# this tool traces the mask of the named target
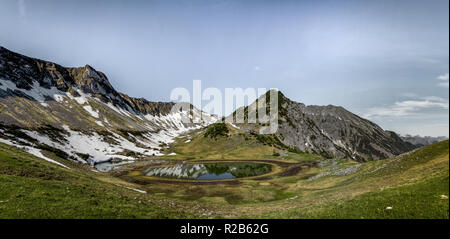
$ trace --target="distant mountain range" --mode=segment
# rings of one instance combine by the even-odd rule
[[[115,158],[130,160],[155,155],[162,155],[162,150],[178,136],[194,129],[200,129],[217,121],[218,117],[207,114],[200,116],[202,112],[191,105],[192,111],[181,111],[170,113],[174,103],[166,102],[152,102],[142,98],[134,98],[116,91],[109,82],[105,74],[88,65],[75,68],[64,67],[54,63],[24,56],[0,47],[0,142],[20,147],[39,156],[39,148],[52,149],[69,159],[87,163],[101,162]],[[278,120],[280,124],[278,132],[271,136],[288,146],[297,150],[320,154],[326,157],[350,157],[359,161],[374,160],[386,158],[412,150],[419,145],[429,144],[430,140],[411,140],[414,137],[402,138],[392,131],[386,131],[377,125],[350,112],[341,107],[333,106],[308,106],[290,100],[278,91],[280,112]],[[239,128],[256,133],[261,124],[236,124]],[[181,116],[188,116],[192,123],[181,123]],[[246,107],[256,107],[256,102]]]
[[[404,140],[402,141],[408,142],[416,146],[417,147],[421,147],[435,143],[448,139],[447,137],[443,136],[438,137],[422,136],[417,135],[415,136],[409,135],[401,136],[401,138]]]

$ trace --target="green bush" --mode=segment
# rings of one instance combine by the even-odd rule
[[[209,126],[206,131],[204,135],[206,137],[215,138],[218,136],[227,136],[229,132],[229,130],[226,125],[226,124],[222,122],[223,123],[215,123]]]

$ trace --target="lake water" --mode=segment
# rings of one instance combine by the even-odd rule
[[[261,163],[233,162],[231,162],[233,163],[208,163],[186,164],[179,164],[167,167],[150,168],[144,171],[145,176],[152,176],[178,179],[201,180],[219,180],[240,178],[247,177],[256,176],[268,173],[272,170],[272,165]]]
[[[112,162],[108,161],[106,162],[98,163],[93,166],[99,171],[103,172],[107,172],[118,166],[130,163],[133,161]]]

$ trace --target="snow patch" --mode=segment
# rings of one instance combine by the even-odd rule
[[[29,146],[22,146],[10,140],[7,140],[0,138],[0,142],[3,143],[13,146],[18,147],[16,148],[22,149],[27,152],[35,156],[43,159],[49,162],[56,164],[65,168],[70,169],[70,168],[65,165],[47,157],[42,154],[40,150]]]
[[[135,188],[124,186],[118,184],[114,184],[114,185],[125,188],[136,191],[137,192],[145,194],[148,193],[146,191],[137,189]]]
[[[99,114],[98,110],[96,111],[94,111],[92,107],[89,105],[85,106],[82,107],[91,115],[91,116],[95,118],[99,118]]]
[[[37,101],[42,103],[49,98],[55,99],[55,95],[60,95],[64,93],[55,87],[52,87],[49,89],[40,86],[40,85],[37,81],[33,81],[33,84],[31,89],[29,90],[17,88],[15,83],[12,82],[12,81],[0,79],[0,89],[4,90],[5,92],[8,88],[9,89],[13,91],[19,91],[26,95],[30,96],[31,97]]]

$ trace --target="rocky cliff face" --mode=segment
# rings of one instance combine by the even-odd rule
[[[88,159],[92,162],[99,162],[114,158],[131,159],[142,156],[161,155],[162,150],[176,137],[193,129],[198,129],[215,122],[217,118],[211,115],[205,114],[191,105],[191,110],[172,112],[173,102],[153,102],[140,98],[134,98],[116,91],[110,83],[106,75],[88,65],[83,67],[69,68],[50,62],[32,58],[15,53],[0,46],[0,141],[13,145],[21,145],[29,148],[31,152],[39,152],[36,148],[49,146],[66,154],[68,158],[84,162]],[[191,120],[188,124],[181,121],[182,116]],[[88,154],[89,158],[79,156]]]
[[[46,89],[54,87],[58,90],[64,92],[68,92],[76,97],[80,96],[78,90],[85,94],[89,94],[105,103],[110,103],[115,106],[123,108],[138,114],[165,115],[169,113],[174,103],[166,102],[151,102],[141,98],[134,98],[116,91],[110,83],[104,73],[97,71],[89,65],[82,67],[70,68],[66,68],[54,63],[32,58],[16,53],[10,51],[0,46],[0,79],[12,81],[18,89],[30,90],[37,85]],[[18,91],[14,91],[9,94],[17,96],[24,96]]]
[[[306,106],[305,104],[291,101],[280,92],[278,93],[279,117],[279,125],[277,133],[275,135],[281,142],[291,147],[297,148],[303,151],[314,152],[327,157],[350,157],[356,160],[360,161],[381,159],[391,157],[412,150],[414,147],[410,144],[405,142],[394,132],[386,131],[377,125],[352,113],[341,107],[331,105],[325,106]],[[255,127],[249,124],[238,124],[239,127],[255,131]],[[249,106],[250,108],[256,108],[256,102]]]
[[[190,130],[202,128],[216,121],[217,117],[206,114],[191,106],[191,111],[170,112],[174,103],[166,102],[151,102],[141,98],[134,98],[115,90],[104,73],[96,70],[88,65],[76,68],[67,68],[54,63],[24,56],[0,47],[0,141],[13,145],[29,146],[30,151],[39,153],[36,148],[49,146],[66,154],[69,158],[83,162],[98,162],[108,160],[112,158],[133,159],[141,156],[160,155],[164,148],[178,136]],[[338,106],[308,106],[290,100],[278,91],[279,115],[278,119],[279,125],[278,131],[273,135],[283,144],[294,149],[320,154],[327,157],[349,157],[361,161],[387,158],[413,149],[415,146],[404,141],[393,132],[385,131],[375,124],[356,115]],[[257,131],[261,124],[244,124],[237,125],[249,131]],[[192,123],[182,123],[181,117],[188,117]],[[256,102],[249,106],[245,110],[257,107]],[[89,155],[87,159],[79,155]]]

